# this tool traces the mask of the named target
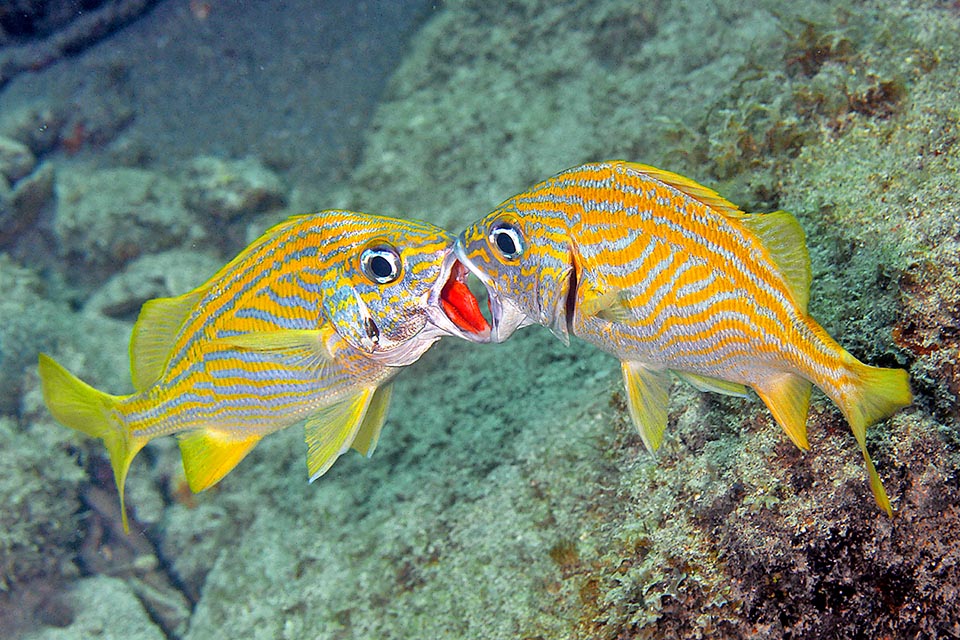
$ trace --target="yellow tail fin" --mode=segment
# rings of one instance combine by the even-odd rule
[[[132,438],[114,409],[123,397],[110,395],[99,391],[83,382],[47,355],[39,354],[39,371],[45,403],[51,414],[62,424],[90,436],[102,439],[109,454],[119,495],[124,531],[129,532],[124,496],[125,479],[132,459],[145,443]]]
[[[857,440],[866,463],[872,491],[877,502],[888,514],[892,515],[891,505],[875,468],[865,446],[865,436],[867,427],[894,414],[898,410],[912,404],[912,394],[910,390],[908,374],[905,370],[877,368],[865,365],[849,354],[845,354],[848,371],[856,380],[854,390],[842,394],[837,400]]]

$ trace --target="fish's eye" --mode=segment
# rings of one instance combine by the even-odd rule
[[[514,223],[507,221],[498,221],[491,226],[489,234],[489,239],[492,246],[507,260],[513,260],[519,257],[524,251],[524,244],[523,237],[519,229]]]
[[[398,251],[390,246],[378,245],[364,250],[360,257],[360,266],[365,276],[374,283],[381,284],[388,284],[397,280],[401,272],[401,260]]]

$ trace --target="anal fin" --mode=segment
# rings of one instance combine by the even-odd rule
[[[668,399],[671,380],[666,371],[655,371],[635,362],[623,361],[621,365],[628,401],[628,408],[632,419],[647,449],[653,453],[659,448],[667,422]]]
[[[322,409],[306,421],[305,429],[305,439],[308,446],[307,463],[309,477],[311,482],[323,475],[332,465],[336,459],[350,448],[361,429],[377,388],[368,388],[342,401]],[[372,431],[366,437],[368,451],[374,435]]]
[[[180,437],[179,444],[186,477],[191,490],[196,493],[205,490],[218,482],[238,464],[254,447],[260,440],[262,436],[250,436],[243,438],[230,437],[220,432],[209,430],[200,430]]]
[[[809,381],[795,374],[784,373],[765,380],[762,384],[753,386],[756,392],[766,405],[773,415],[776,421],[784,430],[797,447],[803,450],[808,450],[809,446],[806,433],[806,424],[812,385]]]

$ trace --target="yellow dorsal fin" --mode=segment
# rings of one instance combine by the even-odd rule
[[[812,385],[809,381],[795,374],[785,373],[765,380],[762,385],[755,385],[754,389],[772,413],[776,421],[784,430],[790,438],[800,449],[805,450],[809,449],[806,433],[806,424]]]
[[[260,440],[262,436],[250,436],[243,438],[230,437],[220,432],[211,430],[201,430],[181,436],[179,442],[184,469],[190,489],[194,492],[200,492],[216,484],[240,462],[254,447]]]
[[[714,191],[684,176],[647,165],[620,161],[613,164],[622,166],[627,169],[668,185],[711,208],[717,210],[730,217],[740,218],[746,215],[740,208],[722,197]]]
[[[711,392],[740,397],[746,397],[747,393],[746,387],[741,384],[720,379],[683,371],[674,371],[675,374],[695,388],[700,391]]]
[[[158,298],[144,303],[133,329],[129,350],[132,382],[136,391],[142,391],[156,382],[162,375],[178,332],[202,296],[202,290],[196,290],[180,296],[169,298]]]
[[[231,271],[240,263],[244,261],[255,252],[259,250],[266,244],[282,233],[306,220],[305,219],[318,214],[302,214],[290,217],[270,227],[259,237],[245,248],[202,285],[194,291],[206,291],[216,281]]]
[[[748,215],[741,221],[762,243],[779,269],[792,293],[797,304],[805,314],[807,309],[810,285],[812,277],[809,257],[805,241],[804,231],[794,216],[784,210],[770,213]]]
[[[321,410],[309,419],[305,426],[305,439],[308,446],[307,461],[308,471],[311,482],[323,475],[340,455],[349,449],[359,431],[377,388],[368,388],[342,401]]]
[[[294,359],[298,366],[318,369],[333,359],[330,341],[335,332],[330,324],[324,324],[320,329],[300,330],[282,330],[259,332],[253,332],[212,340],[211,344],[222,344],[241,349],[260,351],[274,351]]]
[[[372,455],[378,442],[381,429],[386,418],[392,391],[392,383],[377,390],[374,394],[360,428],[355,437],[351,446],[355,450],[368,458]]]
[[[646,165],[623,162],[616,162],[621,166],[668,185],[728,217],[740,220],[763,244],[782,273],[798,305],[806,313],[811,277],[810,265],[805,240],[805,234],[795,217],[783,210],[765,214],[748,214],[712,190],[683,176]]]
[[[621,365],[628,399],[628,407],[632,420],[649,452],[654,452],[659,448],[667,422],[668,397],[671,381],[666,372],[653,370],[635,362],[623,361]]]
[[[197,304],[213,284],[277,235],[302,222],[309,215],[301,215],[292,217],[270,228],[260,237],[224,266],[203,284],[182,296],[150,300],[143,305],[138,319],[134,327],[130,345],[131,377],[135,389],[141,391],[155,383],[161,377],[177,334]]]

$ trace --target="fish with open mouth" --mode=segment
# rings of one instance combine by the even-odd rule
[[[843,412],[859,444],[877,503],[890,515],[892,507],[864,443],[866,428],[912,402],[906,370],[869,367],[844,350],[807,312],[811,274],[804,233],[790,213],[747,214],[711,190],[677,174],[634,163],[612,161],[576,166],[508,200],[459,235],[456,255],[487,286],[492,319],[491,341],[502,342],[523,325],[544,324],[566,343],[571,333],[620,358],[630,415],[649,451],[659,447],[666,424],[671,371],[698,389],[742,396],[752,387],[797,447],[808,449],[806,422],[812,385],[820,387]]]
[[[81,381],[44,353],[38,359],[45,405],[60,423],[103,441],[110,455],[126,531],[128,527],[124,498],[125,479],[133,457],[152,439],[166,435],[177,436],[190,489],[198,492],[219,482],[266,435],[306,419],[307,465],[311,481],[321,476],[350,447],[369,457],[375,449],[386,414],[394,376],[443,336],[457,336],[476,343],[489,341],[489,325],[464,281],[467,273],[453,253],[454,237],[435,225],[334,209],[292,218],[270,229],[200,287],[177,297],[151,300],[143,305],[129,344],[134,394],[123,396],[105,394]]]

